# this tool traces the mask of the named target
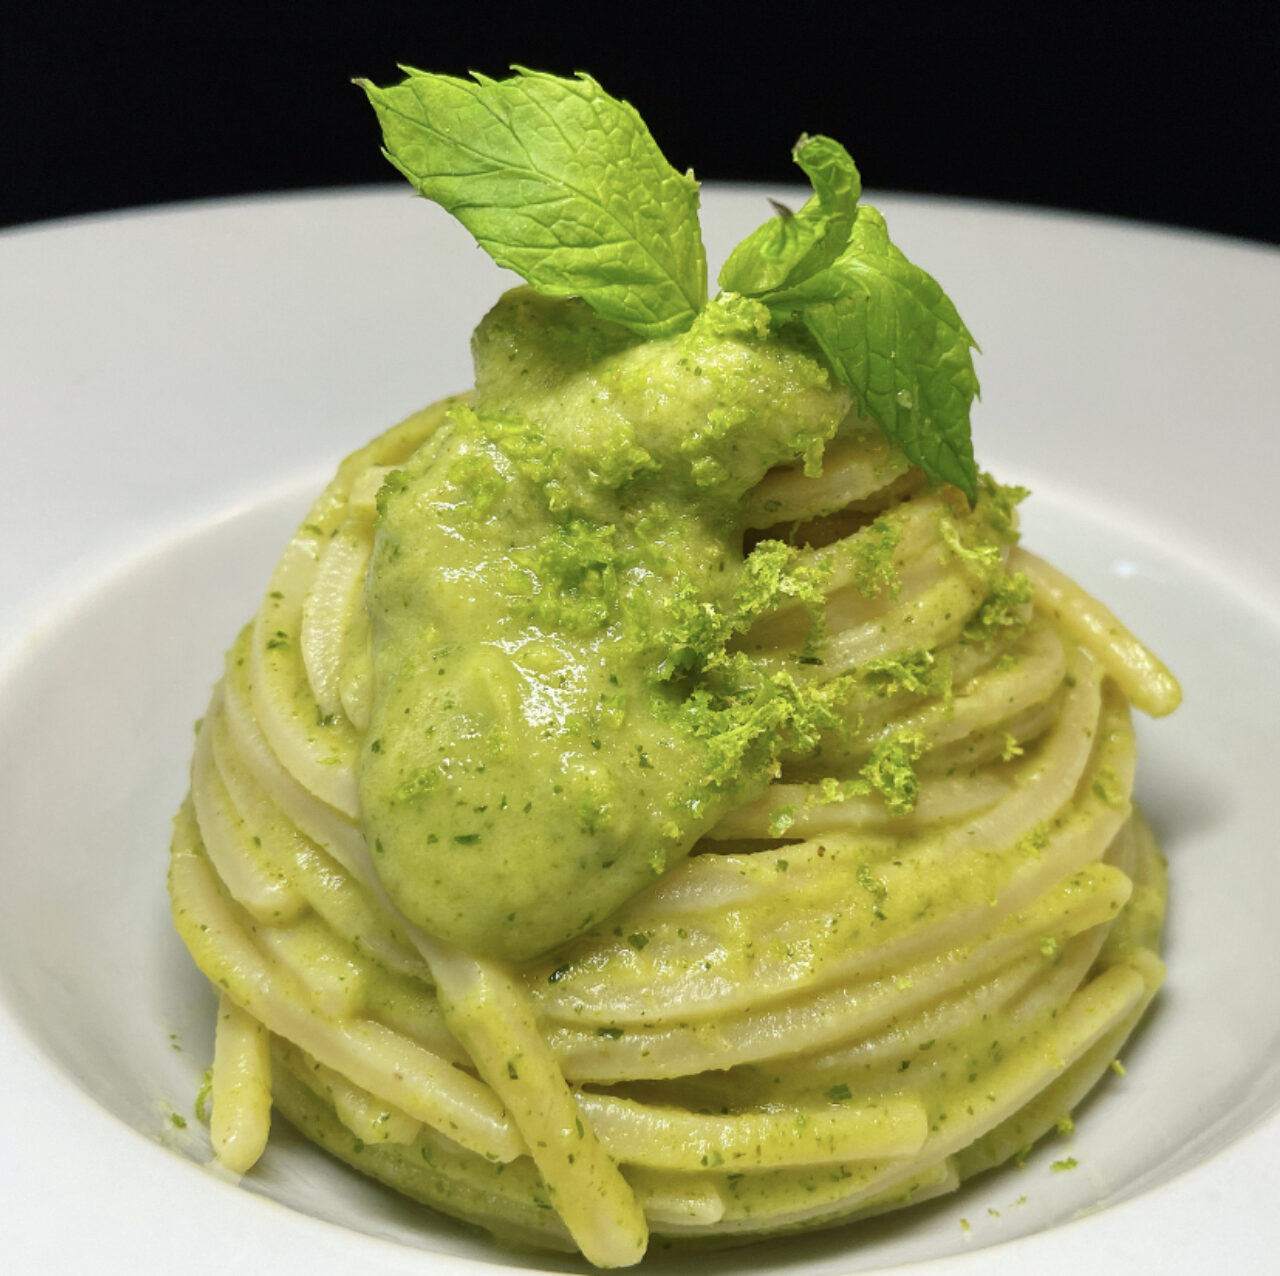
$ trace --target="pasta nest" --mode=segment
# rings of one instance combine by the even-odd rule
[[[730,1243],[862,1217],[928,1199],[1023,1150],[1061,1119],[1102,1076],[1160,984],[1164,864],[1132,799],[1134,744],[1129,704],[1160,714],[1176,704],[1176,683],[1103,607],[1017,544],[1008,501],[993,487],[972,512],[954,492],[934,490],[864,431],[831,443],[820,476],[775,469],[749,496],[752,537],[784,534],[823,579],[822,676],[853,673],[857,685],[841,708],[852,730],[817,756],[786,759],[766,794],[731,811],[684,862],[588,933],[521,967],[474,960],[413,931],[382,891],[360,828],[356,772],[372,687],[351,645],[369,641],[361,606],[383,477],[431,436],[455,400],[444,400],[347,458],[282,555],[256,616],[236,640],[197,736],[190,795],[176,820],[169,886],[179,932],[220,998],[212,1114],[214,1147],[223,1163],[243,1173],[263,1150],[271,1105],[320,1146],[400,1192],[524,1246],[579,1249],[600,1266],[635,1262],[651,1233],[666,1242]],[[757,649],[793,650],[810,623],[799,603],[764,618],[751,633]],[[890,546],[891,575],[866,582],[871,543]],[[908,770],[876,776],[893,746]]]

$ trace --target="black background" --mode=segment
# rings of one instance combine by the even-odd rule
[[[349,78],[363,74],[381,83],[398,78],[397,61],[454,74],[473,68],[499,76],[512,61],[565,74],[583,68],[639,108],[672,163],[705,179],[795,181],[788,150],[800,131],[828,132],[849,146],[868,186],[1056,206],[1207,229],[1280,244],[1280,120],[1274,83],[1280,40],[1276,6],[1219,4],[809,4],[783,0],[753,6],[428,3],[199,5],[32,4],[0,23],[0,225],[184,199],[389,180],[371,112]]]

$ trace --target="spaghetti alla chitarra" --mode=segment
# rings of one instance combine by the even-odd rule
[[[272,1107],[328,1151],[403,1193],[520,1245],[579,1250],[600,1267],[636,1263],[650,1241],[727,1244],[855,1219],[935,1197],[1035,1142],[1099,1080],[1159,986],[1164,864],[1133,801],[1132,705],[1157,716],[1177,706],[1177,682],[1107,610],[1016,543],[1016,492],[982,476],[972,500],[909,463],[805,334],[775,329],[762,302],[725,293],[676,334],[643,340],[585,305],[516,289],[476,332],[477,390],[420,412],[345,460],[280,558],[257,614],[236,640],[197,736],[190,793],[175,822],[169,885],[178,931],[219,996],[210,1129],[218,1161],[243,1174],[264,1151]]]

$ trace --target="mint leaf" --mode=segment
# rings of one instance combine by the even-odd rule
[[[828,268],[760,298],[770,309],[776,326],[797,319],[810,333],[840,380],[851,386],[863,410],[878,421],[890,439],[931,478],[956,484],[972,502],[977,497],[977,475],[970,434],[969,407],[979,388],[970,352],[975,343],[949,298],[929,275],[911,263],[890,241],[882,215],[864,204],[858,208],[845,249]]]
[[[876,419],[891,439],[932,478],[954,483],[973,501],[977,498],[977,474],[970,436],[969,407],[979,388],[969,352],[974,343],[953,305],[933,279],[915,266],[890,242],[883,218],[875,209],[857,206],[862,187],[856,165],[841,145],[826,137],[801,137],[792,156],[810,178],[815,194],[797,214],[784,209],[736,246],[718,276],[723,289],[756,298],[769,306],[775,327],[798,319],[816,342],[838,378],[852,388],[864,412]]]
[[[498,264],[518,272],[538,291],[551,296],[581,296],[601,315],[649,339],[686,330],[706,300],[706,261],[697,217],[698,187],[692,176],[679,175],[667,162],[632,106],[607,95],[590,76],[567,79],[517,68],[514,78],[498,81],[476,74],[469,80],[405,69],[407,80],[387,89],[359,80],[379,116],[387,159],[424,195],[458,218]]]
[[[860,174],[844,146],[824,136],[802,136],[793,149],[792,157],[810,179],[816,193],[797,214],[777,204],[778,215],[752,233],[734,249],[719,273],[719,283],[724,290],[754,297],[795,285],[833,264],[848,243],[861,190]]]

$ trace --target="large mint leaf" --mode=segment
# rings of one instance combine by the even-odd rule
[[[828,268],[763,297],[778,325],[798,318],[821,349],[837,377],[853,389],[863,410],[879,422],[890,439],[932,478],[956,484],[972,501],[977,497],[977,475],[970,434],[969,407],[979,388],[970,352],[975,343],[949,298],[929,275],[911,263],[889,240],[883,217],[873,207],[859,206],[845,250]]]
[[[518,69],[515,77],[499,81],[477,75],[468,80],[404,69],[408,79],[387,89],[360,82],[380,118],[387,158],[426,196],[458,218],[499,265],[513,269],[544,295],[583,297],[599,314],[651,339],[687,329],[706,300],[706,262],[697,215],[698,183],[669,166],[635,109],[608,95],[588,76],[569,79]]]
[[[752,297],[796,285],[829,266],[840,256],[849,239],[861,190],[860,174],[844,146],[824,136],[802,136],[793,149],[793,158],[810,179],[816,194],[795,214],[779,205],[777,216],[763,224],[735,248],[718,274],[721,288]]]

